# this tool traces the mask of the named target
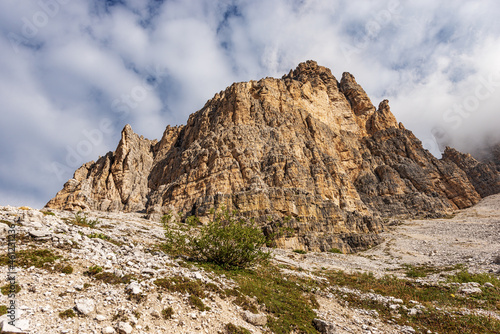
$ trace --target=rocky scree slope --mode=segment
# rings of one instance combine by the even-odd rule
[[[344,73],[339,83],[329,69],[308,60],[280,79],[270,78],[247,82],[235,83],[209,100],[203,108],[191,115],[185,126],[167,127],[160,141],[151,141],[134,133],[129,125],[125,126],[116,151],[80,167],[57,195],[46,204],[48,208],[68,210],[142,211],[154,218],[172,210],[207,218],[211,208],[224,206],[255,218],[268,234],[277,232],[280,225],[293,229],[294,233],[285,234],[277,241],[280,247],[321,251],[337,248],[345,252],[360,250],[381,242],[378,234],[382,229],[380,217],[426,215],[434,216],[471,206],[486,194],[499,191],[498,182],[494,188],[488,180],[469,179],[459,163],[450,159],[439,160],[422,147],[421,142],[394,117],[386,99],[376,108],[351,74]],[[482,168],[479,177],[498,178],[498,172],[475,160]]]
[[[286,308],[277,313],[266,301],[246,292],[243,299],[256,308],[250,312],[236,295],[226,293],[236,288],[242,290],[241,281],[234,280],[230,272],[217,273],[165,254],[158,246],[165,240],[161,223],[142,218],[143,214],[134,213],[89,211],[86,217],[87,226],[77,222],[73,212],[53,210],[49,212],[20,207],[0,206],[0,270],[7,274],[7,236],[10,227],[16,230],[16,282],[21,290],[16,294],[17,318],[15,322],[17,333],[43,334],[48,333],[156,334],[177,333],[235,333],[225,329],[228,323],[242,327],[252,333],[272,333],[270,321],[277,316],[286,316]],[[437,312],[456,324],[471,315],[481,315],[498,325],[500,304],[495,308],[488,307],[488,301],[500,292],[497,278],[490,277],[497,287],[487,283],[449,283],[446,276],[453,274],[443,268],[460,264],[473,273],[500,273],[500,234],[496,233],[500,215],[500,194],[483,199],[480,204],[461,212],[453,219],[436,219],[399,222],[386,230],[384,243],[358,254],[338,254],[326,252],[301,254],[283,249],[272,249],[273,256],[270,263],[284,285],[288,282],[299,282],[297,289],[316,300],[313,322],[319,333],[358,334],[407,333],[451,333],[410,320],[424,317],[426,312]],[[401,286],[410,285],[412,290],[421,291],[430,287],[456,294],[456,298],[470,304],[448,305],[439,299],[418,299],[418,293],[410,300],[398,288],[388,293],[369,290],[376,287],[376,279],[388,274],[399,277]],[[331,274],[338,273],[333,277],[373,272],[370,286],[363,288],[341,284],[342,279],[328,280]],[[409,278],[407,264],[439,269],[425,277]],[[165,289],[158,281],[188,282],[192,288],[197,286],[202,290]],[[3,292],[0,296],[0,328],[8,319],[1,309],[11,302]],[[203,307],[192,302],[195,295],[200,295]],[[292,295],[280,296],[287,303],[293,303]],[[450,332],[490,333],[495,331],[455,331]],[[101,272],[90,274],[91,268],[102,268]],[[253,267],[248,272],[259,272],[263,268]],[[298,304],[297,308],[302,309],[308,305]]]

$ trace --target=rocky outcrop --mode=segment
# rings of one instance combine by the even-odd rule
[[[74,172],[74,177],[65,184],[63,189],[45,205],[51,208],[62,208],[66,210],[79,210],[91,209],[107,211],[137,211],[144,210],[149,192],[148,185],[148,178],[153,162],[153,151],[158,141],[151,141],[134,133],[129,125],[126,125],[122,132],[122,137],[115,152],[110,152],[95,162],[88,162]]]
[[[474,152],[474,156],[478,161],[489,164],[493,164],[493,167],[500,173],[500,143],[496,140],[492,140],[493,144],[489,144],[484,146],[480,149]]]
[[[465,172],[470,181],[481,196],[484,197],[495,194],[500,192],[500,173],[498,173],[494,164],[490,163],[483,163],[477,160],[469,154],[465,154],[446,146],[442,159],[445,161],[449,161],[455,164]]]
[[[158,216],[173,209],[206,218],[211,208],[225,206],[255,218],[267,233],[278,233],[283,226],[294,231],[284,235],[277,243],[282,247],[324,251],[335,247],[349,253],[381,242],[377,234],[382,228],[379,216],[441,214],[475,204],[481,197],[463,170],[453,163],[439,160],[423,149],[420,141],[395,120],[387,100],[381,102],[377,110],[352,74],[344,73],[340,84],[328,69],[308,60],[280,79],[270,78],[234,84],[216,95],[200,110],[190,116],[185,127],[167,127],[160,142],[148,140],[133,133],[130,126],[126,126],[117,149],[98,160],[84,165],[47,206],[51,208],[141,211]]]

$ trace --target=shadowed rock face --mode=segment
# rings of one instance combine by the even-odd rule
[[[447,146],[443,155],[443,160],[452,162],[465,171],[470,181],[481,196],[484,197],[495,194],[500,192],[500,175],[497,171],[497,167],[493,162],[487,163],[483,163],[477,160],[469,154],[464,154]]]
[[[207,217],[211,208],[225,206],[255,218],[269,234],[277,231],[285,216],[292,217],[284,223],[295,231],[280,238],[279,246],[322,251],[337,248],[348,252],[366,248],[381,241],[377,234],[381,229],[380,216],[409,215],[438,215],[475,204],[481,197],[472,181],[456,163],[437,159],[424,149],[417,138],[396,121],[386,99],[376,108],[352,75],[345,72],[340,84],[328,69],[308,60],[280,79],[270,78],[234,84],[216,95],[200,110],[190,116],[185,126],[167,127],[160,142],[151,141],[135,134],[128,124],[124,129],[117,150],[94,162],[84,164],[47,205],[51,208],[76,210],[80,209],[142,211],[154,216],[173,210]]]

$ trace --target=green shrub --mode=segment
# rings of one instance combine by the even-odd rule
[[[93,276],[103,271],[103,268],[99,266],[95,265],[94,266],[90,266],[88,270],[84,272],[84,275],[89,276]]]
[[[1,287],[0,290],[3,295],[7,295],[11,293],[11,284],[8,284]],[[21,289],[21,287],[17,284],[15,284],[15,293],[17,294]]]
[[[107,240],[108,241],[112,239],[108,236],[104,234],[100,233],[92,233],[86,236],[89,238],[98,238],[103,240]]]
[[[66,274],[72,274],[74,269],[73,268],[71,265],[65,265],[67,266],[63,266],[60,268],[60,272]]]
[[[63,311],[59,313],[59,317],[62,319],[72,318],[76,316],[76,315],[73,309],[69,309],[64,311]]]
[[[333,248],[328,251],[331,253],[343,254],[343,253],[340,249],[336,248]]]
[[[248,330],[240,326],[237,326],[231,323],[227,323],[225,327],[225,330],[227,334],[250,334],[252,333]]]
[[[163,317],[165,320],[169,319],[173,316],[174,312],[172,307],[167,307],[169,308],[163,309],[161,313]]]
[[[73,220],[71,222],[72,224],[85,227],[90,227],[92,228],[97,227],[95,226],[101,222],[97,219],[92,220],[87,217],[87,214],[83,213],[82,211],[78,211],[75,215]]]
[[[196,307],[198,310],[203,311],[210,310],[210,307],[205,306],[205,305],[201,299],[201,298],[198,297],[194,295],[190,295],[189,298],[189,300],[192,306]]]
[[[270,254],[261,250],[266,243],[266,239],[261,229],[257,227],[252,219],[250,220],[238,217],[236,212],[231,213],[224,209],[217,214],[214,220],[201,228],[195,227],[193,223],[186,224],[175,222],[176,227],[174,230],[170,225],[171,215],[165,215],[162,219],[162,223],[165,229],[165,233],[166,241],[164,245],[164,250],[172,255],[185,255],[200,261],[214,263],[226,268],[244,268],[269,258]]]
[[[7,314],[7,310],[8,310],[6,305],[0,305],[0,316],[5,315],[3,314]]]
[[[299,254],[306,254],[307,252],[307,251],[300,249],[296,249],[292,251]]]

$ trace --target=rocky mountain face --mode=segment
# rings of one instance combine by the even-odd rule
[[[491,141],[493,144],[486,145],[481,149],[474,153],[474,157],[481,162],[489,164],[493,166],[496,170],[500,172],[500,142],[494,139]]]
[[[469,154],[465,154],[451,148],[447,147],[443,155],[443,160],[453,162],[463,170],[465,171],[468,178],[480,195],[484,197],[500,192],[500,175],[497,171],[497,166],[493,163],[483,163],[477,160]]]
[[[359,250],[380,242],[381,217],[428,215],[438,215],[473,205],[483,196],[498,190],[491,180],[498,179],[498,172],[487,168],[479,162],[473,167],[450,158],[439,160],[422,147],[421,142],[394,117],[386,99],[376,108],[351,74],[344,73],[339,83],[330,70],[308,60],[280,79],[270,78],[234,84],[216,95],[200,110],[190,116],[185,126],[167,127],[160,141],[152,141],[135,134],[129,125],[125,126],[116,151],[80,167],[57,195],[46,204],[49,208],[69,210],[142,211],[151,216],[158,216],[172,210],[208,218],[210,209],[224,206],[256,219],[267,233],[276,232],[283,224],[294,230],[277,241],[281,247],[323,251],[335,248],[348,252]],[[473,175],[466,175],[472,167],[479,171]]]

